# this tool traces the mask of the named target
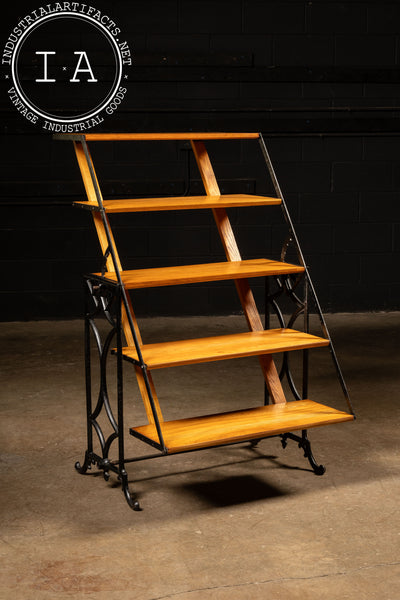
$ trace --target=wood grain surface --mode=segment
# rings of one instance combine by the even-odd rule
[[[126,289],[137,289],[154,287],[227,280],[241,278],[278,275],[303,272],[304,268],[300,266],[262,258],[242,261],[234,261],[155,268],[121,271],[121,277]],[[103,276],[112,281],[117,281],[116,273],[106,272]],[[101,276],[100,272],[95,275]]]
[[[266,437],[288,432],[354,420],[352,415],[312,401],[309,399],[259,407],[245,410],[164,422],[162,426],[162,433],[169,453],[174,453],[206,447],[219,445]],[[140,434],[158,443],[157,433],[153,424],[131,428],[131,435]]]
[[[143,345],[141,349],[144,361],[150,369],[155,369],[206,362],[210,362],[241,357],[262,355],[309,348],[321,347],[329,345],[329,340],[299,331],[279,328],[254,332],[245,332],[226,335],[148,344]],[[128,357],[137,359],[135,347],[124,347],[123,354]]]
[[[103,200],[103,205],[107,213],[153,212],[160,211],[184,210],[211,209],[221,207],[250,207],[272,205],[280,205],[282,201],[278,198],[244,194],[227,194],[228,195],[174,197],[130,199]],[[74,206],[93,210],[97,210],[98,206],[96,201],[88,202],[74,202]]]

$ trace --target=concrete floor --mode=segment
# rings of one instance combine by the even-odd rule
[[[317,599],[398,600],[400,596],[400,568],[399,343],[400,313],[328,316],[328,322],[358,417],[356,422],[309,430],[315,456],[328,470],[323,477],[315,476],[294,441],[283,451],[277,438],[262,441],[254,451],[245,444],[130,464],[129,473],[132,488],[137,492],[143,511],[134,513],[128,506],[113,477],[107,484],[101,476],[82,476],[74,471],[74,461],[84,459],[85,442],[82,326],[80,322],[1,323],[1,378],[1,555],[0,598],[5,599],[170,600]],[[257,360],[240,360],[156,372],[155,381],[167,418],[239,408],[260,403],[262,388]],[[184,336],[235,330],[239,317],[211,319],[155,319],[144,322],[146,342],[164,336],[177,337],[184,327]],[[329,355],[326,350],[314,350],[310,398],[345,409],[336,381],[328,375]],[[126,384],[131,386],[127,425],[144,423],[133,378],[129,371]],[[144,447],[130,437],[127,441],[128,454],[142,451]]]

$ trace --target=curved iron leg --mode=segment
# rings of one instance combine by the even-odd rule
[[[86,451],[83,465],[82,466],[78,460],[75,464],[75,468],[79,473],[84,474],[86,473],[88,469],[91,469],[92,459],[89,451]]]
[[[118,478],[121,482],[123,491],[128,504],[133,510],[138,511],[142,510],[139,503],[136,498],[135,495],[130,492],[129,488],[127,472],[126,473],[125,469],[122,469]]]
[[[304,456],[308,459],[311,466],[313,470],[316,475],[321,476],[325,473],[326,469],[322,464],[318,465],[312,453],[310,441],[306,438],[299,442],[299,447],[304,450]]]
[[[307,437],[307,433],[303,430],[302,437],[290,433],[282,434],[281,437],[281,442],[284,449],[287,445],[287,439],[292,439],[298,443],[298,447],[303,449],[304,455],[308,460],[315,474],[321,476],[327,471],[323,465],[318,465],[313,455],[311,448],[311,444]]]

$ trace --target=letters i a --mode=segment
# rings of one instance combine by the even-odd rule
[[[73,77],[69,81],[74,83],[76,82],[80,82],[80,79],[76,77],[78,73],[89,73],[91,77],[86,80],[90,83],[99,81],[94,77],[92,69],[85,51],[75,51],[74,54],[79,56]],[[56,79],[48,77],[48,56],[57,54],[55,51],[36,51],[35,54],[38,55],[43,55],[43,78],[39,78],[34,81],[41,83],[49,83],[56,82]],[[83,60],[86,62],[86,68],[81,68],[81,64]]]

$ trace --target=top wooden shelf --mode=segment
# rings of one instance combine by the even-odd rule
[[[177,141],[181,140],[186,141],[194,140],[198,141],[202,140],[245,139],[259,139],[260,133],[240,133],[222,132],[218,133],[212,132],[179,132],[177,133],[98,133],[76,134],[54,134],[53,139],[60,140],[85,141],[157,141],[168,140]]]

